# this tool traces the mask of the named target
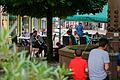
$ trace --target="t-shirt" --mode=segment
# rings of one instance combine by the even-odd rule
[[[82,25],[78,25],[77,27],[76,25],[76,31],[78,35],[78,36],[82,36],[83,34],[83,26]]]
[[[88,65],[89,75],[90,80],[104,80],[102,79],[106,78],[107,74],[104,68],[104,64],[107,63],[109,63],[110,62],[108,52],[103,50],[97,49],[93,49],[90,53],[88,61]]]
[[[77,41],[75,37],[72,35],[70,35],[69,41],[72,42],[72,45],[77,45]]]
[[[85,37],[86,37],[86,43],[89,44],[90,44],[90,37],[87,35],[82,36]]]
[[[69,68],[72,69],[73,75],[72,73],[74,80],[86,80],[85,70],[88,66],[86,60],[85,60],[80,57],[74,57],[76,58],[72,59],[69,65]]]

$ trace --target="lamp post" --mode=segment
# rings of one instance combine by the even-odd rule
[[[62,25],[61,18],[59,18],[59,41],[61,44],[61,27]]]

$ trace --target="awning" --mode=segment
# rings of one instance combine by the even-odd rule
[[[9,20],[16,20],[17,16],[10,15],[9,18]]]
[[[104,6],[102,12],[98,13],[94,14],[96,15],[92,14],[85,14],[81,15],[77,14],[78,15],[69,16],[64,20],[69,21],[77,21],[90,22],[98,22],[107,23],[108,21],[108,15],[107,17],[108,11],[108,4]]]
[[[55,17],[53,17],[52,20],[52,22],[58,22],[57,18]]]

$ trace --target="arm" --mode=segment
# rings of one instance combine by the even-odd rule
[[[120,66],[117,66],[117,71],[120,72]]]
[[[109,69],[109,63],[105,63],[104,66],[104,68],[107,72]]]
[[[85,72],[88,72],[88,68],[87,69],[86,67]]]
[[[120,72],[120,52],[117,56],[117,71]]]
[[[36,41],[34,37],[32,36],[31,40],[33,44],[34,43],[36,42]]]
[[[85,72],[88,72],[88,63],[85,59],[85,65],[84,63],[85,68]]]
[[[104,67],[105,71],[108,72],[109,72],[109,62],[110,64],[109,54],[107,52],[103,55]]]

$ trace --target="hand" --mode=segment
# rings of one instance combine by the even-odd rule
[[[117,72],[120,72],[120,66],[117,66]]]
[[[39,41],[37,37],[34,38],[36,39],[34,40]]]
[[[109,71],[107,71],[105,72],[109,75],[113,74]]]

